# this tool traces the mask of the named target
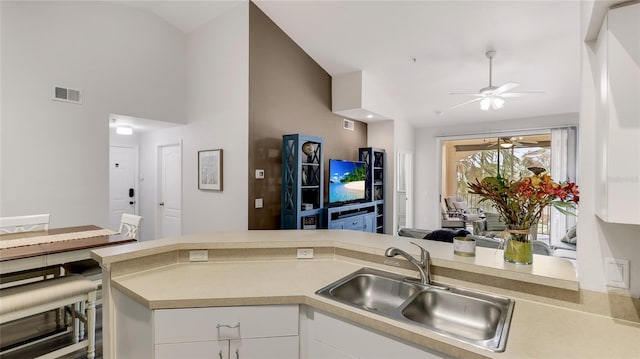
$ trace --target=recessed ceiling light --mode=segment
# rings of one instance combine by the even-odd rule
[[[365,117],[370,118],[368,119],[375,117],[371,114],[369,114]]]
[[[120,126],[116,128],[116,133],[120,135],[132,135],[133,131],[131,127],[121,126]]]

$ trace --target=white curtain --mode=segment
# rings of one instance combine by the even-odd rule
[[[551,169],[550,173],[553,179],[558,182],[569,181],[576,181],[576,127],[568,127],[566,128],[551,129]],[[576,223],[576,216],[567,216],[552,208],[550,212],[550,238],[555,239],[559,239],[564,236],[568,228]]]

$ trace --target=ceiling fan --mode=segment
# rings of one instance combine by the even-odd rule
[[[516,147],[529,147],[532,145],[538,145],[542,144],[538,141],[523,140],[522,137],[518,138],[519,137],[500,137],[495,141],[487,141],[487,148],[494,148],[499,147],[505,149]]]
[[[496,50],[488,50],[485,55],[489,60],[489,86],[480,89],[478,93],[449,93],[452,95],[460,95],[475,96],[476,98],[456,105],[450,108],[455,108],[475,102],[480,101],[480,109],[486,111],[490,108],[497,109],[504,108],[505,98],[516,97],[521,97],[527,94],[543,94],[544,92],[535,91],[525,92],[506,92],[508,91],[520,85],[520,84],[512,82],[506,83],[500,86],[493,86],[492,81],[492,60],[496,54]]]

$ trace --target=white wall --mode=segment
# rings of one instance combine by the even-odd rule
[[[108,226],[108,158],[109,136],[108,119],[110,113],[123,113],[133,116],[175,122],[185,121],[185,43],[182,34],[154,15],[121,5],[105,2],[2,2],[1,15],[1,123],[0,146],[2,169],[0,177],[1,215],[6,216],[50,212],[52,227],[88,224]],[[51,101],[54,84],[83,90],[83,105]]]
[[[384,195],[385,201],[385,233],[389,234],[393,234],[394,215],[393,210],[394,210],[395,164],[394,121],[390,120],[367,123],[367,142],[370,147],[385,149],[386,158],[385,185],[386,186]]]
[[[415,180],[414,203],[415,214],[414,219],[415,227],[429,229],[440,228],[440,179],[441,151],[438,147],[437,137],[515,131],[571,126],[575,126],[579,120],[576,113],[541,117],[489,122],[480,122],[476,124],[422,128],[415,130],[415,170],[414,176]]]
[[[604,292],[608,290],[605,284],[604,267],[603,261],[605,257],[609,257],[630,260],[630,290],[624,291],[634,297],[640,297],[640,226],[634,225],[610,224],[600,220],[595,216],[596,176],[597,172],[595,166],[597,153],[594,145],[597,131],[596,101],[598,101],[598,92],[596,88],[597,64],[596,58],[590,43],[585,43],[582,47],[581,105],[580,112],[579,139],[579,180],[581,199],[578,218],[578,236],[579,240],[578,259],[578,270],[581,288]],[[601,12],[598,17],[591,19],[593,8],[603,5],[591,1],[581,2],[582,16],[582,38],[586,37],[589,32],[588,22],[602,23]]]
[[[189,35],[187,40],[188,76],[187,103],[188,124],[184,132],[183,163],[183,234],[215,230],[247,229],[248,223],[248,114],[249,4],[244,2],[213,20]],[[223,192],[197,190],[197,150],[223,148]]]

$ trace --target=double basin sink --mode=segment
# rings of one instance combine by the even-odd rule
[[[483,348],[498,352],[504,351],[514,305],[514,301],[508,298],[487,294],[465,289],[424,284],[403,276],[369,268],[363,268],[317,291],[316,294],[345,304],[403,322],[419,326],[449,337]]]

